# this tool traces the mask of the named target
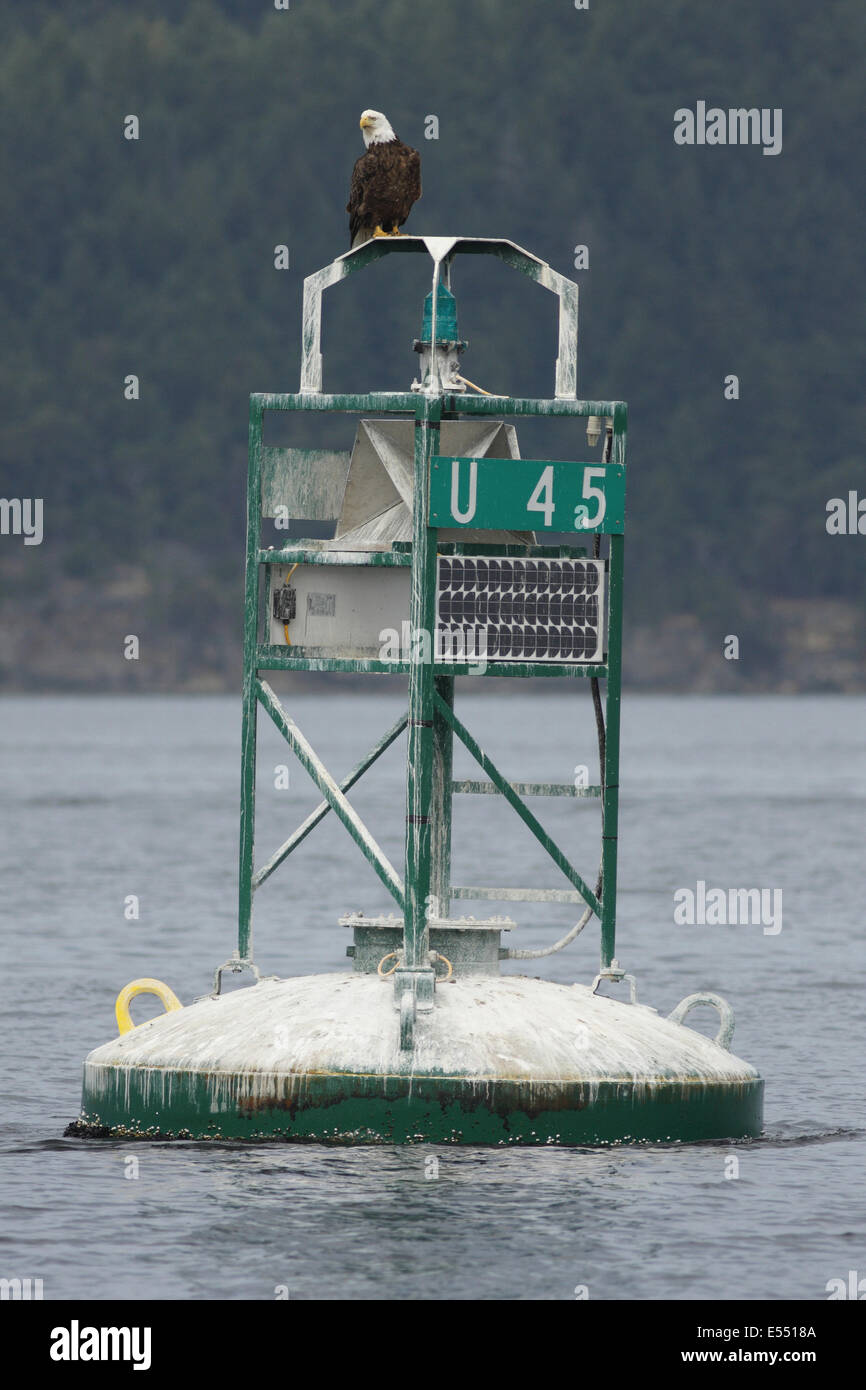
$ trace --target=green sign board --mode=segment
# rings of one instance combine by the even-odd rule
[[[431,526],[497,530],[622,533],[624,529],[625,489],[624,465],[538,460],[436,456],[431,457],[429,497]]]

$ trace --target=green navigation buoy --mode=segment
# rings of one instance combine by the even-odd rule
[[[666,1019],[637,999],[636,983],[616,960],[620,694],[627,411],[623,402],[577,398],[577,285],[508,240],[449,237],[374,238],[306,279],[300,392],[251,396],[244,636],[238,943],[234,956],[216,971],[213,992],[185,1007],[158,979],[132,981],[117,1000],[119,1037],[96,1048],[85,1060],[82,1111],[70,1132],[91,1135],[364,1143],[585,1144],[742,1138],[761,1133],[763,1083],[754,1068],[730,1053],[733,1012],[716,994],[691,994]],[[252,950],[253,898],[327,814],[337,818],[394,903],[391,914],[343,916],[352,970],[283,980],[261,977]],[[410,390],[327,395],[323,390],[321,311],[323,290],[392,253],[430,255],[434,272],[416,348],[422,369]],[[560,324],[554,390],[550,398],[491,396],[463,378],[451,264],[462,253],[493,255],[557,296]],[[597,783],[515,782],[497,766],[460,716],[456,688],[463,677],[564,678],[593,695],[600,767]],[[271,671],[402,675],[407,681],[407,709],[348,775],[337,781],[266,680]],[[471,886],[451,881],[451,814],[453,795],[495,795],[510,806],[551,860],[558,876],[550,888],[485,885],[481,863]],[[257,721],[263,709],[321,795],[320,804],[268,858],[255,856]],[[405,733],[407,738],[404,854],[394,865],[348,797],[351,787]],[[549,796],[591,799],[600,812],[600,866],[581,873],[529,804]],[[505,944],[516,925],[509,917],[459,915],[470,902],[575,904],[580,918],[557,942],[533,950]],[[501,960],[536,960],[568,946],[593,918],[599,925],[600,963],[590,983],[567,985],[501,972]],[[352,449],[265,445],[263,419],[279,412],[348,414],[356,419]],[[587,454],[575,461],[521,458],[514,422],[524,416],[585,422]],[[334,537],[265,545],[262,522],[281,517],[333,523]],[[145,989],[159,994],[167,1012],[135,1028],[128,1000]],[[721,1022],[713,1040],[685,1025],[691,1010],[714,1007]],[[477,764],[476,781],[453,778],[455,737]],[[222,994],[225,972],[250,973],[249,987]],[[630,987],[629,1001],[599,994],[604,981]]]

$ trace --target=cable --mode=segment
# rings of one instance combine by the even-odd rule
[[[603,796],[605,787],[606,745],[606,732],[598,677],[592,677],[590,683],[596,722],[599,753],[600,781]],[[602,461],[605,465],[611,461],[613,433],[610,422],[606,421],[604,446],[602,452]],[[599,559],[601,550],[601,535],[596,531],[593,536],[593,558]]]
[[[284,583],[287,586],[291,578],[295,571],[299,566],[300,562],[296,562],[289,570],[285,578]],[[293,646],[289,635],[288,626],[288,622],[283,622],[285,642],[289,646]]]
[[[587,906],[581,918],[569,932],[558,941],[549,947],[533,950],[507,949],[503,958],[520,960],[537,959],[557,952],[569,944],[580,934],[593,914],[592,908]],[[603,877],[600,866],[595,893],[597,898],[601,896]]]
[[[471,387],[472,389],[485,396],[492,397],[496,396],[498,399],[497,393],[493,393],[482,388],[458,373],[454,373],[454,379],[461,382],[465,385]]]

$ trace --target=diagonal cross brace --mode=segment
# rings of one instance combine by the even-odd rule
[[[254,889],[258,888],[298,846],[332,809],[330,802],[324,799],[259,870],[253,875],[252,884]],[[358,765],[339,783],[339,790],[343,793],[347,792],[405,730],[408,720],[408,715],[402,715]]]
[[[329,805],[344,825],[400,908],[405,909],[404,886],[396,871],[309,743],[291,718],[287,715],[269,684],[257,678],[256,691],[258,698]]]
[[[598,917],[601,917],[601,904],[587,885],[510,784],[499,772],[452,710],[437,692],[435,697],[437,710],[534,835],[539,842]]]

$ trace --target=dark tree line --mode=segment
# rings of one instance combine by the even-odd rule
[[[866,11],[858,1],[769,0],[600,2],[579,13],[568,0],[479,0],[420,7],[412,0],[293,0],[289,11],[243,1],[36,3],[0,3],[4,40],[0,56],[0,290],[6,331],[0,341],[0,461],[3,495],[43,496],[57,573],[97,571],[96,544],[146,563],[154,543],[174,540],[208,550],[210,573],[227,585],[212,601],[235,614],[244,500],[246,396],[251,390],[294,389],[298,381],[301,279],[347,247],[345,201],[363,106],[384,108],[401,136],[422,149],[424,192],[409,229],[510,237],[571,274],[575,245],[589,246],[589,270],[572,272],[582,285],[580,393],[630,401],[629,610],[638,616],[659,605],[722,614],[753,597],[865,596],[862,543],[825,533],[826,499],[863,485],[863,344],[856,322],[864,296],[862,84]],[[494,265],[463,266],[455,277],[468,376],[495,390],[549,394],[555,350],[553,300]],[[325,317],[326,387],[407,386],[417,365],[411,351],[426,286],[420,264],[382,265],[333,292]],[[682,148],[673,143],[673,111],[696,103],[783,108],[784,152],[772,159],[756,148]],[[273,247],[288,244],[292,269],[274,270]],[[123,139],[123,117],[140,117],[140,139]],[[139,376],[140,400],[124,400],[123,379]],[[740,400],[723,399],[727,374],[739,376]],[[439,116],[439,140],[424,140],[425,116]]]

